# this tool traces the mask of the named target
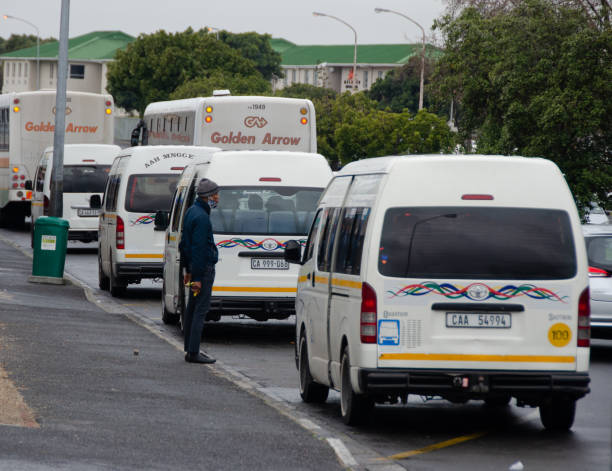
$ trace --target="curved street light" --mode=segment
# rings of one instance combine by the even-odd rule
[[[22,18],[6,14],[2,16],[6,20],[11,19],[23,22],[31,26],[36,30],[37,36],[37,51],[36,55],[37,69],[37,82],[36,87],[38,91],[40,88],[40,67],[39,60],[40,56],[39,51],[40,35],[39,28],[35,25],[28,21]]]
[[[349,24],[343,20],[337,17],[323,13],[319,12],[312,12],[313,16],[322,17],[328,17],[340,22],[348,27],[353,31],[354,35],[354,49],[353,72],[352,74],[353,78],[353,86],[352,90],[354,93],[356,86],[355,88],[356,82],[356,74],[357,52],[357,33],[355,29]]]
[[[392,10],[381,8],[376,8],[373,10],[377,13],[383,13],[383,12],[396,14],[408,20],[413,23],[421,29],[422,33],[422,41],[421,64],[420,84],[419,105],[419,112],[423,107],[423,99],[424,77],[425,51],[425,33],[424,29],[421,25],[411,18],[399,12]]]

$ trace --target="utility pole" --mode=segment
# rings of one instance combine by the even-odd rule
[[[70,6],[70,0],[61,0],[61,7],[60,36],[59,42],[55,118],[54,142],[52,174],[50,193],[50,201],[49,216],[60,218],[63,216],[63,169],[65,136],[66,98],[68,63],[69,10]]]

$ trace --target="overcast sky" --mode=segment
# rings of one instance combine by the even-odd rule
[[[374,7],[380,7],[398,11],[410,17],[423,26],[428,34],[432,21],[442,13],[445,0],[192,0],[71,0],[70,5],[70,38],[96,30],[119,30],[135,36],[141,33],[151,33],[160,29],[168,31],[182,31],[190,26],[195,29],[210,26],[235,32],[255,31],[259,33],[268,33],[277,38],[281,37],[298,44],[353,44],[354,36],[351,30],[333,19],[313,16],[311,11],[318,11],[341,18],[357,30],[359,44],[418,42],[421,38],[419,29],[409,21],[397,15],[387,13],[375,14]],[[61,0],[2,0],[0,15],[6,14],[22,18],[37,26],[40,30],[41,37],[59,37]],[[6,38],[13,34],[35,33],[34,28],[15,20],[4,20],[0,17],[0,36]]]

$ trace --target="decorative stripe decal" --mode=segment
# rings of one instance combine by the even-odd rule
[[[350,288],[361,289],[362,287],[362,282],[336,278],[332,278],[332,285],[337,286]]]
[[[239,246],[252,250],[262,249],[266,251],[273,251],[281,249],[284,249],[288,241],[281,241],[271,238],[267,238],[258,242],[254,240],[250,239],[233,238],[220,241],[216,245],[220,248],[231,248]],[[306,243],[306,238],[301,240],[296,240],[303,248]]]
[[[319,276],[315,276],[315,282],[318,283],[328,283],[329,279],[328,277],[324,276],[323,277]]]
[[[304,276],[300,276],[298,277],[298,281],[299,283],[304,282],[305,282],[309,279],[308,278],[305,274]]]
[[[213,286],[213,291],[239,292],[277,292],[296,293],[298,288],[278,287],[247,287],[225,286]]]
[[[575,357],[571,356],[513,355],[489,355],[467,354],[443,354],[421,353],[384,353],[379,356],[379,360],[391,360],[438,361],[495,362],[515,362],[548,363],[576,363]]]
[[[162,254],[125,254],[125,258],[155,258],[160,259],[164,257],[164,255]]]

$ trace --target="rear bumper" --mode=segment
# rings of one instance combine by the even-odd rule
[[[540,398],[560,394],[577,399],[590,392],[589,384],[590,380],[588,373],[494,371],[484,370],[419,370],[397,369],[359,369],[360,389],[366,393],[376,395],[409,393],[427,396],[438,396],[460,399],[482,399],[497,395],[510,395],[531,404],[537,404]]]
[[[210,312],[218,316],[243,314],[256,319],[285,319],[291,315],[295,314],[295,297],[223,297],[213,296],[211,299],[211,305]]]
[[[161,278],[163,275],[163,263],[152,262],[150,263],[119,263],[115,265],[115,272],[119,277],[126,278],[136,278],[140,279],[147,278]]]
[[[81,240],[98,241],[98,230],[68,230],[68,240]]]

